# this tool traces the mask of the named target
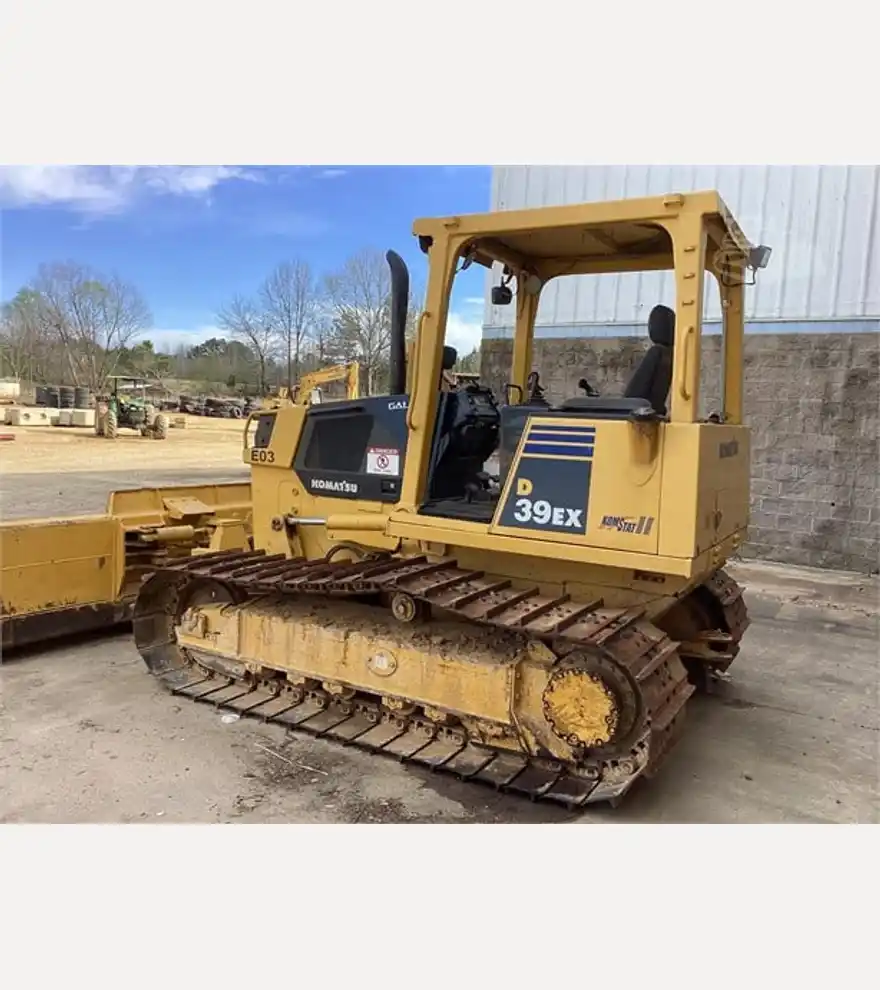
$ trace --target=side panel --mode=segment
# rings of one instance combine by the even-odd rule
[[[538,538],[594,547],[654,554],[658,548],[663,426],[644,427],[618,421],[532,417],[523,433],[490,533]]]
[[[666,454],[663,465],[662,499],[663,517],[659,547],[660,554],[676,557],[695,557],[734,534],[741,532],[744,538],[749,516],[750,449],[748,428],[714,424],[670,424],[666,431]]]
[[[347,531],[328,532],[325,524],[329,517],[358,515],[369,521],[382,518],[388,511],[388,503],[399,500],[399,477],[394,471],[398,466],[387,451],[399,449],[398,428],[405,439],[406,397],[382,397],[308,407],[289,405],[256,417],[252,444],[245,452],[245,460],[252,465],[253,527],[255,544],[272,553],[302,553],[311,558],[325,553],[331,541],[357,538],[361,543],[392,550],[399,542],[372,528],[354,535]],[[355,431],[346,432],[345,418],[367,417],[378,407],[367,438],[361,436],[355,450],[342,450],[342,460],[336,444],[349,442]],[[309,449],[317,422],[332,427],[316,443],[317,466],[309,466]],[[298,516],[304,523],[289,528],[279,524],[280,519],[295,520]],[[393,483],[398,490],[381,491],[383,484]],[[355,464],[364,470],[339,470]],[[403,471],[404,449],[399,458],[399,470]],[[384,499],[369,496],[367,492],[384,494]],[[386,453],[389,463],[380,460],[380,453]],[[346,416],[341,420],[334,415],[341,410]]]
[[[310,407],[292,466],[310,494],[350,500],[396,503],[399,499],[407,445],[406,412],[408,401],[406,396],[384,396]]]
[[[700,449],[700,527],[697,537],[700,552],[739,531],[745,537],[749,519],[750,463],[749,432],[745,427],[701,426]]]
[[[659,532],[658,552],[666,557],[690,558],[694,555],[699,507],[698,502],[700,435],[701,426],[697,424],[676,423],[667,425],[665,429],[664,459],[662,464],[661,495],[662,524]]]

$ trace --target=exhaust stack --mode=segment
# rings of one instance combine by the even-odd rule
[[[390,377],[390,395],[400,395],[406,392],[406,326],[409,298],[409,274],[406,264],[396,252],[389,250],[386,254],[386,259],[389,265],[391,274],[391,286]]]

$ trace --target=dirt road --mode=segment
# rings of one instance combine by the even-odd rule
[[[241,460],[242,422],[189,416],[185,430],[171,430],[166,441],[145,439],[132,432],[121,433],[114,442],[95,437],[92,430],[55,427],[35,428],[3,427],[17,438],[0,444],[0,519],[99,513],[104,511],[108,492],[115,489],[207,482],[247,481],[248,470]]]

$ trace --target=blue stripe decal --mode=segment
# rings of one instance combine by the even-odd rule
[[[582,425],[552,424],[534,424],[530,426],[530,430],[539,431],[551,431],[563,433],[588,433],[595,434],[596,430],[596,426]]]
[[[592,458],[594,453],[594,448],[591,446],[584,446],[558,445],[546,443],[535,443],[527,441],[523,449],[523,455],[535,454],[574,457]]]
[[[543,441],[559,443],[584,444],[592,445],[595,441],[595,434],[559,434],[541,431],[531,430],[527,439],[530,441]]]

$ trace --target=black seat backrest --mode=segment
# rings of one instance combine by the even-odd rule
[[[651,345],[632,375],[624,392],[625,398],[638,398],[649,402],[655,411],[661,414],[666,414],[666,403],[671,385],[675,323],[675,312],[668,307],[658,304],[651,311],[648,321],[648,331]]]

